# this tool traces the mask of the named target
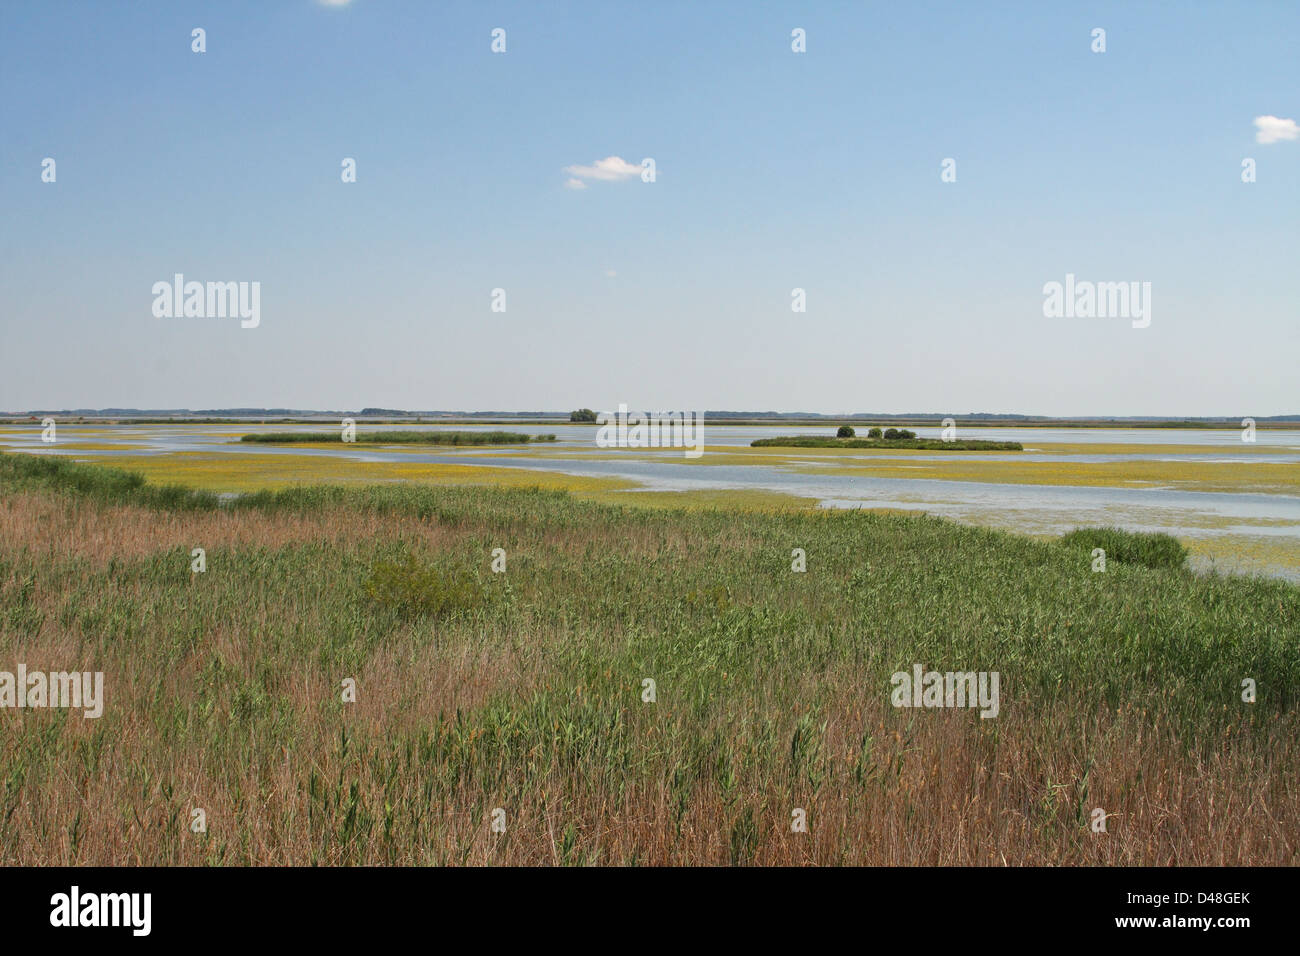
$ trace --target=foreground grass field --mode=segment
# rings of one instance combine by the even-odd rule
[[[908,515],[622,508],[547,490],[413,486],[307,487],[220,500],[103,468],[0,454],[0,669],[104,671],[106,704],[102,719],[58,710],[0,710],[0,861],[6,863],[143,864],[729,864],[1296,864],[1300,837],[1300,589],[1282,582],[1209,577],[1115,560],[1094,574],[1086,549]],[[913,668],[1001,673],[1000,714],[891,707],[891,673]],[[808,833],[790,832],[795,808],[807,811]],[[191,572],[192,548],[206,549],[206,572]],[[1088,826],[1096,807],[1108,814],[1105,834]],[[191,832],[193,809],[206,811],[206,833]],[[792,550],[806,551],[807,572],[792,572]],[[342,702],[341,683],[356,680],[356,703]],[[1257,682],[1257,702],[1242,702],[1245,678]],[[505,549],[506,573],[491,571],[495,548]],[[494,809],[504,810],[505,833],[491,832]],[[655,681],[656,702],[643,702],[645,679]]]

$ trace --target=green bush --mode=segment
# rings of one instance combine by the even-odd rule
[[[836,435],[837,438],[851,438],[855,437],[855,429],[848,425],[843,425],[838,428]]]
[[[481,603],[482,593],[471,573],[459,570],[445,571],[435,567],[422,565],[414,555],[408,553],[402,560],[381,562],[375,565],[363,586],[366,594],[372,601],[395,610],[404,617],[411,618],[426,616],[441,618],[474,608]]]
[[[891,428],[884,430],[883,437],[884,440],[911,440],[916,438],[916,433],[910,430]]]
[[[792,436],[758,439],[751,442],[751,447],[793,447],[816,448],[864,448],[887,449],[891,451],[912,450],[961,451],[1022,451],[1024,446],[1017,442],[999,442],[984,440],[966,440],[944,441],[940,439],[898,438],[885,442],[872,438],[842,438],[821,435],[817,436]]]
[[[583,408],[571,412],[569,422],[590,423],[595,423],[597,420],[597,415],[595,411],[587,408]]]
[[[1090,555],[1095,548],[1104,549],[1107,561],[1135,564],[1151,568],[1168,568],[1175,569],[1183,567],[1188,554],[1187,550],[1176,538],[1164,533],[1134,532],[1112,527],[1077,528],[1060,538],[1060,544]]]
[[[879,427],[871,427],[868,432],[868,438],[873,439],[882,439],[882,429]]]

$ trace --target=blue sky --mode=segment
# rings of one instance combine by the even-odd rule
[[[1300,118],[1300,3],[438,3],[431,0],[54,2],[0,6],[0,286],[0,409],[130,406],[506,409],[645,408],[1222,415],[1300,413],[1300,140],[1257,143],[1255,117]],[[1069,273],[1088,280],[1151,282],[1151,326],[1137,330],[1124,318],[1044,318],[1042,286]],[[151,287],[179,272],[189,280],[261,282],[261,320],[154,318]],[[578,168],[609,157],[655,160],[657,178],[567,184]],[[340,182],[342,158],[356,158],[357,183]],[[807,312],[791,312],[792,288],[806,289]],[[790,31],[806,30],[807,53],[792,53]],[[507,312],[490,311],[492,289],[506,289]],[[956,159],[957,182],[940,182],[942,160]],[[1106,53],[1091,52],[1093,27],[1106,29]],[[191,52],[192,28],[206,30],[206,53]],[[41,182],[43,158],[56,159],[57,182]],[[1257,182],[1240,181],[1245,157],[1256,159]],[[489,49],[495,27],[506,29],[506,53]]]

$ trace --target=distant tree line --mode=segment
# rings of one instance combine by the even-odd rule
[[[908,440],[917,438],[916,432],[906,429],[897,429],[893,427],[883,430],[879,427],[871,427],[866,435],[870,439],[897,440]],[[848,425],[843,425],[838,428],[836,438],[854,438],[856,434],[854,428]]]

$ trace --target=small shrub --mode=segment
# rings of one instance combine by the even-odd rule
[[[836,435],[837,438],[851,438],[855,437],[855,432],[854,428],[848,425],[843,425],[838,428]]]
[[[720,615],[725,613],[731,609],[732,603],[730,591],[725,585],[719,584],[702,588],[698,591],[692,590],[686,594],[686,604],[692,608],[710,610]]]
[[[916,438],[916,433],[910,430],[891,428],[884,430],[883,437],[884,440],[910,440]]]
[[[1095,547],[1105,550],[1107,561],[1136,564],[1150,568],[1182,568],[1189,552],[1175,537],[1162,533],[1134,532],[1112,527],[1077,528],[1060,538],[1061,545],[1090,554]]]
[[[871,427],[868,432],[868,438],[873,439],[882,439],[882,429],[879,427]]]
[[[395,610],[405,618],[428,616],[439,618],[476,607],[481,601],[482,593],[471,573],[459,570],[443,570],[436,567],[422,565],[414,555],[408,553],[402,560],[381,562],[375,565],[363,586],[366,594],[372,601]]]

